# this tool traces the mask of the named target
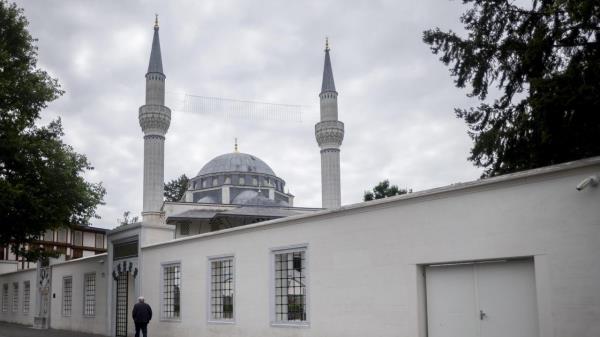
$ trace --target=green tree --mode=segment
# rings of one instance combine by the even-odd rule
[[[377,199],[380,199],[397,195],[407,194],[408,193],[412,193],[412,189],[399,189],[397,185],[391,185],[387,179],[377,184],[371,191],[365,191],[363,197],[363,201],[369,201]]]
[[[169,182],[165,183],[164,190],[164,196],[166,201],[175,202],[180,201],[183,197],[188,187],[189,183],[189,178],[184,174],[179,177]]]
[[[35,123],[40,117],[40,113],[49,103],[62,95],[58,82],[37,66],[37,50],[35,42],[27,30],[28,23],[21,10],[14,5],[0,0],[0,223],[2,227],[0,234],[0,246],[11,245],[13,251],[31,261],[49,254],[35,249],[26,250],[25,245],[40,236],[45,230],[78,225],[87,225],[90,218],[96,216],[95,207],[102,202],[105,191],[101,185],[86,182],[82,176],[85,171],[92,169],[85,156],[74,152],[72,148],[62,142],[63,132],[60,119],[53,121],[46,126],[39,126]]]
[[[469,159],[477,166],[485,168],[483,176],[491,176],[593,156],[600,155],[600,112],[600,2],[596,0],[530,0],[526,7],[509,0],[463,0],[469,7],[460,19],[466,30],[465,38],[452,31],[445,32],[437,28],[425,31],[423,39],[449,68],[457,87],[470,86],[469,96],[477,97],[482,102],[477,108],[455,109],[456,115],[465,120],[469,127],[469,134],[474,142]],[[488,103],[488,94],[496,97]]]

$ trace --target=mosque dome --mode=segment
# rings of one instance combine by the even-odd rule
[[[276,175],[269,165],[257,157],[250,154],[242,153],[236,151],[215,157],[202,167],[197,176],[191,179],[188,190],[191,194],[190,201],[200,203],[228,204],[262,206],[284,206],[291,205],[293,196],[285,192],[285,181]]]
[[[216,157],[203,166],[197,175],[197,176],[213,175],[219,173],[241,172],[244,173],[252,173],[276,176],[274,172],[264,161],[257,157],[249,154],[236,152],[221,155]]]

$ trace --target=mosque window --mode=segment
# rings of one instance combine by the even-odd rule
[[[208,181],[206,179],[202,179],[202,188],[206,188],[208,184]]]
[[[241,185],[245,185],[245,178],[244,176],[240,176],[239,179],[239,184]]]
[[[5,312],[8,310],[8,284],[4,284],[3,286],[2,299],[2,311]]]
[[[213,187],[218,185],[218,179],[216,176],[214,179],[213,177],[212,184]]]
[[[229,176],[225,176],[224,183],[227,184],[231,184],[231,177]]]
[[[63,316],[71,316],[72,312],[72,277],[68,276],[63,278],[62,307],[62,312]]]
[[[209,300],[210,310],[210,321],[232,321],[234,318],[234,266],[233,257],[221,257],[221,258],[210,259],[210,268],[211,272]]]
[[[96,273],[89,273],[84,275],[84,316],[95,316],[96,292]]]
[[[295,324],[304,325],[307,323],[307,308],[306,297],[307,293],[306,256],[306,247],[291,249],[273,251],[274,259],[274,311],[273,323]]]
[[[258,184],[258,178],[255,176],[253,176],[252,179],[252,184],[253,186],[257,186]]]
[[[18,302],[19,302],[18,298],[19,288],[19,284],[18,282],[14,282],[13,284],[13,288],[12,307],[12,312],[17,312],[18,310]]]
[[[181,311],[180,305],[181,289],[181,266],[179,263],[165,264],[162,269],[163,273],[162,298],[162,319],[171,320],[179,320]]]
[[[24,314],[28,314],[29,313],[30,305],[30,291],[31,293],[30,281],[24,281],[23,286],[23,300],[22,309]]]

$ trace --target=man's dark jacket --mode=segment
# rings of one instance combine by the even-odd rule
[[[148,304],[144,303],[139,303],[139,302],[135,304],[132,312],[132,316],[135,323],[147,323],[151,320],[152,316],[152,312],[151,308]]]

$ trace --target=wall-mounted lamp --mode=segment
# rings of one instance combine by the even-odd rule
[[[600,177],[599,179],[598,175],[592,175],[585,179],[580,182],[576,187],[577,191],[581,191],[590,186],[594,187],[597,186],[600,180]]]

